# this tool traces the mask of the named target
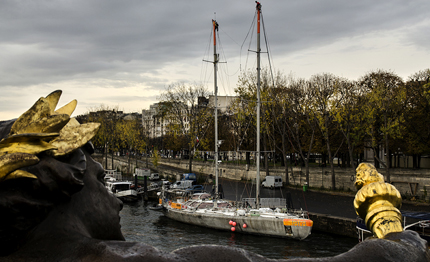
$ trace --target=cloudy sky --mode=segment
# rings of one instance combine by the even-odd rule
[[[255,3],[251,0],[220,0],[216,1],[198,0],[189,1],[167,0],[151,1],[121,0],[1,0],[0,6],[0,120],[17,117],[31,106],[38,98],[58,89],[63,90],[60,106],[73,99],[78,99],[78,107],[74,115],[81,114],[101,106],[116,107],[126,112],[139,112],[155,102],[168,85],[179,82],[192,83],[202,83],[213,91],[213,64],[202,61],[213,59],[211,41],[211,20],[216,19],[220,25],[218,49],[222,60],[228,62],[220,65],[219,91],[221,95],[233,95],[238,75],[245,70],[255,68],[255,54],[247,50],[255,50],[255,33],[250,32],[255,12]],[[356,1],[334,0],[261,0],[263,19],[274,70],[308,79],[312,75],[326,72],[354,80],[372,70],[379,69],[390,70],[406,80],[412,74],[430,67],[430,0],[364,0]],[[262,65],[267,67],[267,55],[262,53]]]

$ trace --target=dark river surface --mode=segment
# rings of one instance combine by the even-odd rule
[[[127,241],[142,242],[153,246],[161,250],[169,252],[179,248],[194,245],[207,244],[211,244],[235,247],[244,249],[271,258],[323,257],[334,256],[347,251],[358,243],[358,239],[314,232],[306,239],[301,241],[280,238],[257,236],[241,234],[225,231],[220,231],[186,224],[175,221],[165,217],[161,211],[156,211],[148,209],[156,202],[138,200],[136,203],[124,203],[124,208],[120,213],[122,230],[123,234]]]

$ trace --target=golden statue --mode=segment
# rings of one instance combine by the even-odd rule
[[[356,170],[356,180],[355,185],[358,190],[354,200],[354,207],[358,215],[365,220],[366,226],[377,238],[384,238],[388,233],[399,232],[403,232],[402,217],[399,209],[402,203],[402,199],[398,190],[392,185],[384,182],[384,177],[378,173],[376,169],[372,164],[366,163],[361,163]]]
[[[11,128],[9,135],[0,141],[0,182],[10,179],[14,179],[24,177],[38,179],[35,175],[20,169],[21,168],[37,164],[40,160],[36,155],[42,152],[46,152],[54,157],[65,155],[85,145],[96,133],[100,125],[99,123],[87,123],[82,125],[74,118],[70,118],[78,102],[74,100],[57,110],[55,110],[62,93],[61,89],[53,92],[44,98],[42,97],[27,111],[16,120]]]

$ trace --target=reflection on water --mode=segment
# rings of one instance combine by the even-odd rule
[[[179,248],[192,245],[207,244],[223,245],[240,248],[257,253],[269,258],[321,257],[333,256],[345,252],[357,244],[357,239],[325,234],[314,232],[306,239],[301,241],[286,239],[240,234],[225,231],[221,231],[185,224],[166,218],[162,212],[148,209],[154,202],[148,202],[139,201],[135,203],[125,203],[123,209],[120,214],[121,218],[122,231],[127,241],[131,241],[142,242],[153,246],[161,250],[169,252]]]

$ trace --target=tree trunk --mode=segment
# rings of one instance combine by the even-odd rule
[[[308,159],[304,161],[305,163],[306,180],[306,184],[307,184],[309,188],[310,184],[309,173],[309,158],[306,158]]]
[[[321,163],[322,167],[326,167],[327,165],[327,157],[325,153],[322,153]]]
[[[354,149],[352,145],[351,144],[349,137],[349,134],[347,138],[348,149],[350,164],[349,166],[355,169],[358,165],[359,164],[355,162],[357,161],[354,161],[353,155],[353,151]]]
[[[128,170],[127,168],[129,174],[131,171],[131,153],[129,149],[128,154]]]
[[[111,160],[111,169],[113,170],[115,165],[114,164],[114,153],[112,149]]]
[[[329,136],[328,123],[328,118],[326,115],[325,120],[326,131],[325,138],[327,149],[330,165],[332,177],[332,190],[335,190],[336,188],[335,172],[334,169],[333,158],[331,152]]]
[[[138,168],[138,155],[135,151],[135,160],[136,160],[135,164],[135,168]]]
[[[145,152],[146,160],[146,168],[150,167],[149,166],[148,157],[148,149],[146,149],[146,154]]]
[[[113,171],[114,167],[114,153],[112,149],[111,160],[111,168]]]
[[[191,153],[191,149],[190,147],[189,154],[189,173],[192,173],[192,160],[193,154]]]
[[[387,133],[385,136],[386,148],[386,157],[385,155],[386,163],[386,167],[387,183],[391,183],[391,179],[390,168],[391,165],[390,160],[389,141]]]
[[[374,148],[374,161],[375,165],[374,165],[376,169],[380,168],[380,164],[378,159],[379,151],[379,147],[375,147],[377,148]]]
[[[105,160],[105,169],[108,169],[108,148],[105,144],[104,150]]]
[[[330,164],[332,183],[332,189],[335,190],[336,188],[335,173],[334,169],[333,158],[331,154],[331,151],[329,141],[327,137],[326,142],[328,154],[328,156]]]

